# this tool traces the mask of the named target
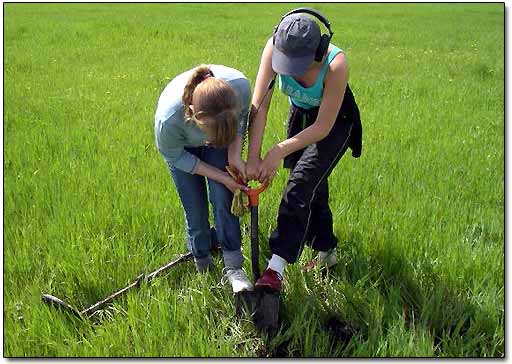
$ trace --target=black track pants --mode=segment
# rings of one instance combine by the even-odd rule
[[[277,225],[269,239],[269,243],[272,253],[280,256],[290,263],[296,262],[300,255],[306,243],[316,250],[326,251],[337,245],[337,239],[334,235],[332,214],[329,205],[328,177],[346,151],[351,141],[351,135],[355,123],[353,116],[343,112],[342,108],[333,127],[327,137],[303,150],[294,153],[285,159],[285,167],[290,168],[290,174],[278,211]],[[318,109],[312,114],[294,106],[290,108],[288,138],[316,120]],[[299,128],[296,124],[302,124]],[[357,109],[357,118],[359,113]]]

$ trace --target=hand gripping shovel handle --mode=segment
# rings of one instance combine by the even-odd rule
[[[258,206],[259,200],[259,194],[263,192],[268,186],[268,184],[263,184],[259,187],[254,189],[249,189],[245,191],[244,192],[248,195],[249,203],[249,207]],[[226,170],[233,179],[239,184],[247,186],[247,184],[243,182],[243,177],[235,172],[227,166],[226,165]]]

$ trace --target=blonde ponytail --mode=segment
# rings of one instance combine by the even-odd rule
[[[182,100],[184,108],[185,116],[188,119],[192,118],[193,114],[192,110],[190,108],[191,103],[192,105],[193,94],[198,84],[199,84],[209,76],[213,76],[211,70],[205,65],[201,65],[195,68],[184,89]]]

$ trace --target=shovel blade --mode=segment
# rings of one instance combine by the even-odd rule
[[[253,318],[255,325],[258,329],[269,333],[274,332],[278,329],[279,321],[279,307],[280,297],[279,293],[269,293],[264,291],[260,291],[259,294],[258,304],[255,311]]]
[[[271,333],[277,331],[279,324],[279,305],[280,297],[279,293],[272,293],[261,290],[257,290],[253,291],[246,291],[235,294],[235,308],[237,317],[243,317],[244,313],[250,315],[257,329],[264,332]]]
[[[242,318],[246,314],[251,316],[254,314],[257,304],[257,300],[256,296],[253,291],[244,291],[234,294],[235,313],[238,318]]]

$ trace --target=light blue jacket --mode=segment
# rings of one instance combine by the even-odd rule
[[[189,70],[175,77],[165,88],[160,96],[155,114],[154,127],[157,148],[169,165],[192,174],[198,162],[198,158],[184,149],[186,147],[196,147],[205,145],[206,135],[194,123],[185,121],[182,97],[185,86],[193,70]],[[247,78],[238,70],[221,65],[208,65],[216,78],[222,79],[231,85],[237,95],[240,107],[238,134],[243,135],[247,127],[248,116],[251,100],[250,84]]]

